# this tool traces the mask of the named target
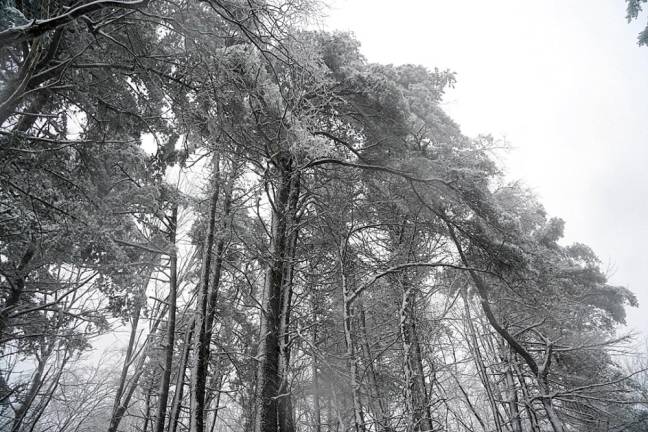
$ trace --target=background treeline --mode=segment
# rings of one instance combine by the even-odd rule
[[[439,106],[445,89],[455,81],[452,73],[412,65],[394,66],[367,63],[352,36],[304,30],[319,9],[308,0],[99,0],[89,3],[60,0],[1,0],[0,13],[0,431],[259,431],[498,431],[644,431],[648,426],[648,377],[617,328],[636,299],[626,288],[609,285],[596,255],[584,244],[562,244],[563,221],[549,217],[529,190],[506,181],[491,154],[496,145],[490,137],[467,138]],[[99,354],[110,343],[124,349]]]

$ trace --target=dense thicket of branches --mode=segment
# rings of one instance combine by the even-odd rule
[[[0,430],[15,431],[370,431],[642,431],[648,427],[646,376],[640,363],[627,364],[628,338],[619,334],[627,306],[637,306],[632,292],[609,284],[596,256],[586,245],[561,243],[563,221],[548,216],[530,191],[505,181],[492,157],[493,140],[489,137],[467,138],[439,106],[453,74],[412,65],[390,66],[367,63],[351,35],[300,30],[317,8],[305,0],[2,1],[0,11]]]

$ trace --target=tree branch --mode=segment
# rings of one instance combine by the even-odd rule
[[[32,40],[44,34],[49,31],[56,29],[82,16],[95,11],[107,8],[138,9],[147,5],[149,0],[122,1],[112,0],[98,0],[75,7],[71,9],[67,12],[49,19],[41,20],[33,20],[28,24],[12,27],[0,32],[0,44],[5,45]]]

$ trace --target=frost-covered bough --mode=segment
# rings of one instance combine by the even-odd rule
[[[0,402],[3,430],[33,430],[278,431],[446,431],[641,430],[645,427],[645,389],[640,385],[641,369],[627,371],[617,363],[626,340],[617,328],[635,297],[628,290],[610,285],[589,247],[561,243],[562,221],[548,217],[534,196],[520,186],[506,184],[491,156],[491,138],[468,139],[440,107],[445,88],[454,84],[454,74],[413,65],[389,66],[366,62],[356,41],[348,34],[305,31],[300,27],[317,8],[309,2],[214,1],[166,2],[154,0],[144,4],[107,2],[55,4],[46,10],[24,2],[1,6],[14,14],[0,34],[13,40],[2,48],[0,103],[0,267]],[[122,356],[94,365],[81,355],[111,336],[121,340]]]

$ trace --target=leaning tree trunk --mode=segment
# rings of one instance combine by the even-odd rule
[[[138,383],[145,369],[145,360],[147,357],[147,352],[142,352],[140,355],[140,359],[136,365],[134,374],[131,378],[128,389],[124,393],[118,406],[113,412],[109,426],[108,432],[116,432],[130,404],[130,401],[138,385]],[[148,345],[148,340],[145,344]],[[146,349],[145,345],[144,349]]]
[[[54,348],[52,343],[45,348],[41,349],[37,368],[32,378],[26,395],[14,412],[14,419],[11,432],[18,432],[22,430],[23,423],[29,410],[37,396],[44,383],[44,379],[47,374],[45,368],[48,360]]]
[[[468,268],[468,272],[479,295],[481,307],[491,327],[507,342],[511,349],[523,359],[533,374],[538,385],[541,395],[541,401],[554,432],[563,432],[564,430],[562,422],[555,411],[552,398],[549,395],[549,384],[547,379],[548,369],[551,357],[550,351],[546,360],[546,364],[540,367],[530,352],[521,345],[519,341],[504,328],[497,320],[490,305],[489,296],[489,288],[486,283],[476,271],[472,269],[459,240],[456,235],[452,225],[445,216],[438,214],[444,221],[447,227],[451,239],[455,246],[463,264]]]
[[[108,428],[107,432],[116,432],[122,419],[128,408],[132,397],[137,387],[139,381],[145,369],[144,367],[148,354],[147,352],[149,345],[153,339],[162,320],[166,314],[168,306],[165,301],[159,315],[156,316],[150,328],[150,331],[140,350],[138,361],[134,368],[134,373],[128,382],[129,387],[125,389],[129,367],[135,358],[132,351],[134,347],[129,339],[129,350],[127,350],[127,355],[128,361],[125,361],[120,379],[119,388],[115,399],[110,422]],[[136,333],[136,327],[134,324],[130,338],[134,341],[134,333]],[[136,315],[139,321],[139,309]],[[142,286],[146,287],[147,283]]]

